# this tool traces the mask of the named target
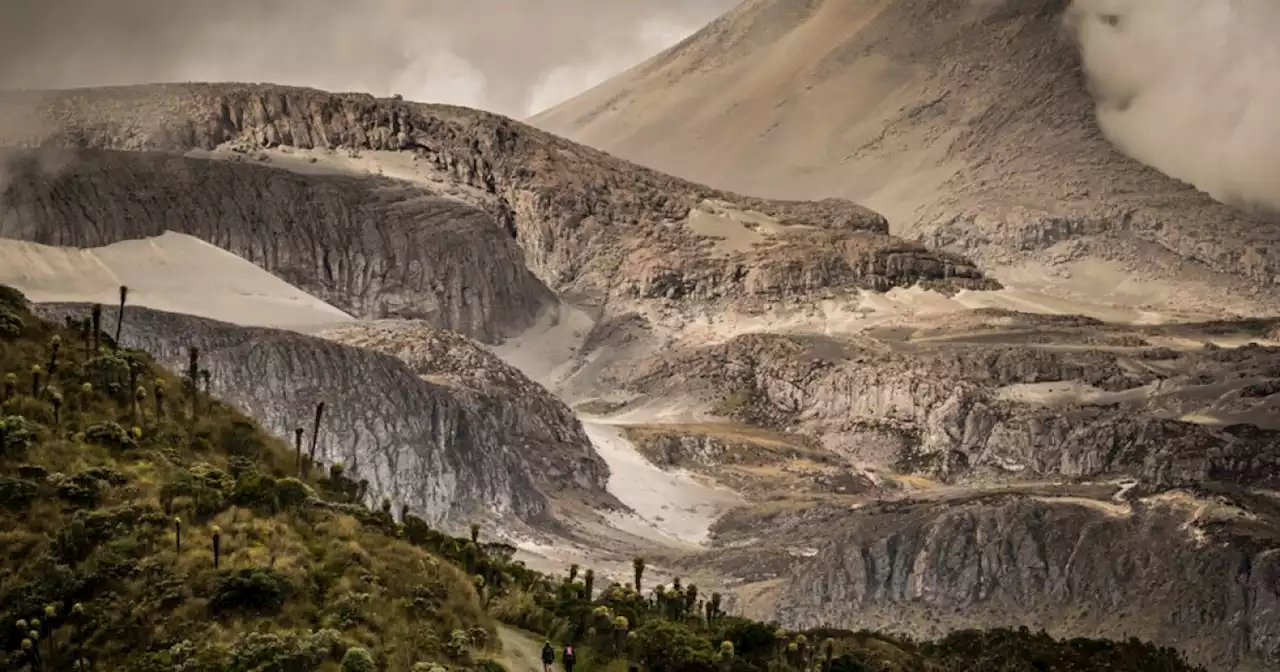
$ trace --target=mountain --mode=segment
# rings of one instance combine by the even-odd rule
[[[1280,226],[1273,217],[1240,211],[1132,159],[1113,147],[1099,128],[1077,47],[1063,22],[1070,0],[747,0],[689,38],[640,65],[530,120],[538,127],[655,168],[720,187],[772,198],[848,198],[888,216],[894,234],[967,255],[1009,287],[1160,310],[1249,315],[1275,314],[1280,307]],[[1093,3],[1072,18],[1122,32],[1120,3]]]
[[[162,313],[142,302],[174,297],[151,289],[125,317],[124,342],[146,344],[163,364],[181,369],[188,345],[199,344],[215,389],[282,437],[307,420],[316,401],[331,402],[320,455],[354,468],[374,493],[455,525],[487,513],[530,562],[594,567],[601,581],[630,582],[633,557],[647,556],[649,581],[691,580],[740,610],[798,625],[830,617],[833,626],[872,624],[914,635],[946,629],[971,616],[992,625],[1042,624],[1054,636],[1123,636],[1141,619],[1143,636],[1215,666],[1233,668],[1277,661],[1270,562],[1277,548],[1274,467],[1280,455],[1274,416],[1280,333],[1274,319],[1208,319],[1230,305],[1115,303],[1103,292],[1082,297],[1001,284],[964,255],[895,237],[886,218],[848,199],[781,200],[742,195],[657,172],[500,116],[459,108],[271,85],[182,84],[0,94],[0,143],[10,146],[0,204],[0,235],[23,249],[110,260],[111,246],[192,236],[239,258],[237,282],[200,288]],[[353,318],[322,325],[272,325],[269,312],[202,311],[200,297],[252,296],[264,273],[281,282],[265,298],[307,295]],[[1218,572],[1199,590],[1175,562],[1146,562],[1144,547]],[[50,255],[14,255],[34,280]],[[1172,598],[1114,608],[1161,586]],[[84,298],[76,306],[45,305],[51,316],[84,315]],[[1055,606],[1026,596],[1077,590]],[[1008,592],[973,591],[972,573]],[[1103,544],[1090,535],[1099,522],[1112,521]],[[987,557],[991,544],[1025,553]],[[134,255],[136,264],[159,264],[163,256]]]

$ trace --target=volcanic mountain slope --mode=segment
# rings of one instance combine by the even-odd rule
[[[531,119],[537,126],[656,168],[744,193],[787,198],[847,197],[887,215],[896,234],[970,255],[1005,284],[1139,305],[1216,310],[1246,315],[1275,313],[1280,292],[1280,227],[1265,218],[1244,214],[1123,155],[1109,144],[1098,127],[1075,45],[1062,23],[1070,0],[748,0],[678,45],[602,85]],[[1083,21],[1105,21],[1108,17],[1085,15]]]

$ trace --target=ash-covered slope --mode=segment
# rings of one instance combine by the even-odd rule
[[[1129,158],[1113,147],[1099,130],[1075,43],[1062,22],[1070,0],[748,0],[692,37],[643,64],[531,120],[537,126],[650,166],[714,185],[769,197],[797,198],[848,197],[887,215],[898,234],[941,248],[965,252],[1010,286],[1037,287],[1119,302],[1259,314],[1276,311],[1280,287],[1280,225],[1263,217],[1245,214]],[[1125,30],[1120,17],[1086,13],[1084,21],[1114,21],[1106,30]]]
[[[418,267],[412,257],[391,266],[390,253],[431,234],[431,227],[404,230],[408,224],[447,218],[445,207],[389,196],[399,190],[448,196],[470,207],[448,205],[468,217],[481,208],[493,221],[478,252],[451,245],[424,256],[470,267],[510,264],[504,248],[491,235],[514,236],[532,273],[565,298],[591,306],[646,300],[764,300],[921,283],[946,289],[995,287],[961,256],[935,253],[888,235],[885,219],[848,201],[788,202],[735,196],[648,170],[502,117],[466,109],[267,85],[189,84],[0,94],[0,145],[89,148],[56,170],[19,170],[4,197],[10,204],[0,235],[64,244],[97,244],[169,226],[227,245],[340,307],[379,302],[377,284],[386,273],[399,283],[387,290],[397,307],[428,292],[433,276],[395,278]],[[303,151],[321,167],[331,160],[325,149],[412,156],[394,184],[372,179],[298,177],[285,170],[151,154],[179,151],[204,158],[229,148],[266,150],[273,166],[286,167],[280,152]],[[471,279],[458,270],[443,293],[454,299],[447,310],[462,311]],[[511,302],[496,289],[484,291],[491,315],[499,315]],[[174,203],[174,191],[212,186],[192,204]],[[110,207],[94,196],[98,183],[109,184]],[[526,299],[537,292],[520,284],[509,292]],[[285,239],[307,241],[300,251],[274,241]],[[347,299],[329,284],[362,290]],[[160,218],[166,207],[176,207],[183,216]],[[395,216],[411,206],[422,212]],[[88,217],[76,204],[87,199]],[[375,225],[389,215],[392,225]],[[476,263],[484,252],[492,261]]]
[[[614,503],[603,491],[608,469],[595,454],[580,425],[567,408],[547,406],[536,419],[494,410],[512,402],[500,398],[514,387],[533,387],[531,381],[511,382],[520,375],[492,359],[478,344],[458,336],[447,336],[454,357],[479,367],[497,366],[499,373],[473,375],[477,388],[463,392],[423,375],[433,368],[420,361],[411,366],[389,354],[282,330],[242,327],[203,318],[128,307],[122,332],[123,345],[145,348],[171,369],[184,370],[189,346],[200,347],[202,367],[210,370],[212,392],[243,409],[271,432],[291,441],[295,427],[309,429],[317,401],[327,403],[316,455],[324,465],[339,461],[360,480],[367,480],[372,501],[386,497],[430,521],[464,525],[479,516],[498,515],[547,524],[550,495],[572,488],[592,502]],[[42,304],[36,308],[46,319],[81,318],[90,310],[87,304]],[[108,310],[103,328],[114,331],[114,315]],[[458,364],[445,361],[435,371],[445,374]]]

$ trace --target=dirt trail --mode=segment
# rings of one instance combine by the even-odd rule
[[[541,643],[535,640],[532,635],[505,625],[498,625],[498,632],[503,651],[500,661],[509,672],[542,672],[542,666],[540,661]]]

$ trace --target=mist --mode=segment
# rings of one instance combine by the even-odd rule
[[[1078,39],[1085,69],[1098,104],[1098,120],[1106,136],[1125,153],[1174,177],[1190,183],[1222,201],[1277,212],[1280,208],[1280,4],[1276,0],[1075,0],[1065,20]]]
[[[733,0],[268,0],[3,0],[0,4],[0,89],[55,88],[175,81],[249,81],[309,86],[334,91],[359,91],[382,95],[402,94],[406,99],[473,106],[521,118],[564,100],[672,45],[735,4]]]

